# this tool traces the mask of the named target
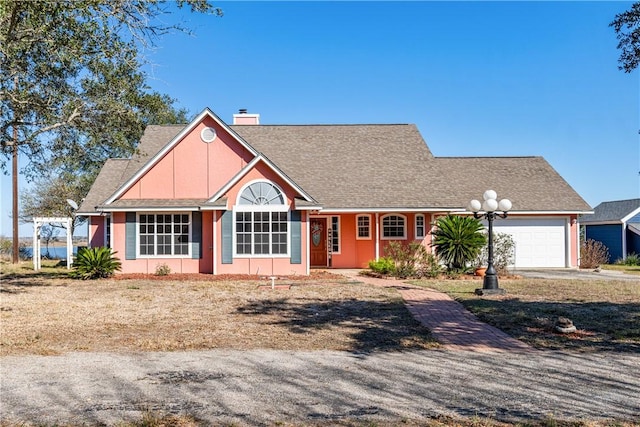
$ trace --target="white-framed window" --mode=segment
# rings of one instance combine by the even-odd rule
[[[394,214],[389,214],[382,217],[382,239],[389,240],[402,240],[406,239],[406,218],[404,215]]]
[[[111,215],[106,215],[104,221],[105,219],[105,235],[104,246],[111,248],[112,247],[111,240]]]
[[[356,235],[356,239],[361,240],[371,240],[371,215],[357,215],[356,220],[356,224],[357,230]]]
[[[236,211],[236,254],[241,255],[286,255],[288,252],[288,212],[256,212]]]
[[[340,216],[331,216],[331,230],[330,236],[331,252],[335,254],[340,254],[340,237],[341,233],[340,228]]]
[[[416,214],[415,217],[415,238],[418,239],[423,239],[426,235],[425,216],[422,214]]]
[[[138,255],[141,257],[184,257],[190,256],[191,226],[191,213],[138,213]]]
[[[289,211],[284,194],[276,185],[268,181],[259,180],[249,183],[240,191],[234,211],[234,222],[235,254],[241,256],[261,257],[270,256],[289,256]]]

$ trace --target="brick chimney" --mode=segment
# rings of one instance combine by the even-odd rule
[[[259,121],[260,115],[258,114],[248,114],[246,109],[239,109],[238,113],[233,115],[233,125],[260,125]]]

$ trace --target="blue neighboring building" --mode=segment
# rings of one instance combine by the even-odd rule
[[[610,257],[609,262],[614,263],[620,259],[625,259],[631,253],[640,254],[640,199],[632,199],[616,201],[604,202],[595,207],[593,215],[582,217],[580,221],[585,230],[585,238],[602,242],[608,248]]]

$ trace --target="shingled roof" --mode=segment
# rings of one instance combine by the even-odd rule
[[[428,169],[424,166],[434,158],[414,125],[399,124],[395,125],[285,125],[231,126],[241,137],[277,165],[286,174],[308,192],[326,209],[350,208],[354,209],[379,208],[420,208],[428,205],[420,194]]]
[[[512,211],[539,212],[591,212],[591,208],[552,167],[544,158],[537,156],[532,157],[443,157],[434,159],[439,173],[448,177],[449,182],[448,187],[438,192],[440,205],[466,206],[473,199],[480,199],[485,190],[492,189],[498,194],[498,198],[507,198],[513,202]]]
[[[173,139],[186,125],[152,125],[147,126],[138,145],[136,153],[129,159],[108,159],[105,163],[86,197],[85,197],[78,210],[78,214],[86,214],[95,213],[97,206],[101,205],[111,196],[159,151]]]
[[[601,223],[605,222],[612,223],[622,223],[622,220],[640,210],[640,199],[629,199],[627,200],[611,201],[600,203],[594,210],[594,214],[584,218],[580,221],[584,224],[591,223]]]
[[[463,209],[472,198],[479,198],[486,189],[492,188],[502,197],[512,199],[514,211],[551,212],[590,212],[590,207],[542,157],[473,157],[439,158],[433,156],[415,125],[409,124],[373,124],[368,125],[234,125],[229,127],[253,148],[264,155],[294,182],[307,192],[326,210],[399,210],[403,209],[446,210]],[[138,153],[132,159],[107,162],[79,211],[91,213],[133,176],[159,151],[184,129],[184,125],[170,126],[149,126],[141,139]]]
[[[100,205],[112,195],[120,186],[124,182],[123,175],[126,169],[130,165],[131,159],[108,159],[103,166],[90,190],[82,202],[77,213],[81,215],[95,213],[97,205]]]

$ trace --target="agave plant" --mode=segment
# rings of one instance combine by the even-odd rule
[[[449,269],[459,271],[465,268],[468,263],[476,259],[481,249],[486,243],[486,238],[482,231],[483,227],[482,223],[478,220],[472,217],[466,217],[454,215],[449,215],[436,220],[436,229],[432,232],[433,238],[432,244],[439,259],[446,264]]]
[[[96,248],[83,248],[78,251],[73,267],[73,271],[70,273],[71,277],[85,280],[89,279],[104,278],[112,276],[117,271],[121,269],[121,262],[114,254],[110,248],[104,247]]]

